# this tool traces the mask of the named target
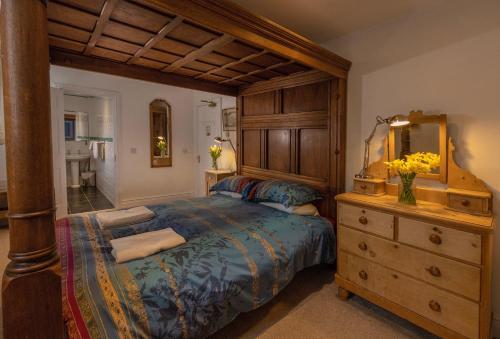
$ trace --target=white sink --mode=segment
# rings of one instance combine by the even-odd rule
[[[88,154],[67,154],[66,156],[66,160],[69,161],[76,161],[85,160],[90,158],[90,155]]]
[[[80,182],[79,177],[80,179],[79,167],[80,169],[79,162],[85,160],[90,159],[90,155],[88,154],[66,154],[66,161],[69,161],[71,166],[71,183],[70,187],[73,188],[79,188],[80,186]]]

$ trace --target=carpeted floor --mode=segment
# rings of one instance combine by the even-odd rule
[[[431,334],[357,297],[352,298],[346,302],[342,301],[336,297],[337,288],[333,282],[333,272],[331,267],[321,266],[305,270],[298,275],[290,285],[273,300],[264,306],[252,312],[241,315],[211,338],[213,339],[236,338],[286,339],[357,338],[434,338]],[[7,262],[8,244],[8,229],[0,229],[0,273],[2,273]],[[2,338],[1,301],[0,302],[0,339]]]

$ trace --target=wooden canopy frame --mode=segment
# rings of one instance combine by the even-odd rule
[[[342,172],[344,163],[343,139],[345,135],[345,88],[350,62],[316,45],[312,42],[264,18],[255,15],[225,0],[50,0],[1,0],[1,30],[3,81],[5,115],[10,241],[9,263],[3,277],[2,289],[4,338],[40,337],[45,338],[62,338],[64,333],[62,316],[60,263],[56,247],[51,140],[49,61],[53,64],[234,96],[243,95],[248,88],[275,89],[277,80],[283,88],[289,78],[316,76],[323,73],[340,81],[331,83],[333,87],[341,85],[342,91],[331,96],[340,112],[332,114],[326,125],[337,123],[335,131],[331,128],[331,137],[332,173]],[[341,184],[335,184],[335,192],[342,191]]]

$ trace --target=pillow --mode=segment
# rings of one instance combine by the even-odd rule
[[[274,208],[287,213],[292,214],[307,216],[318,216],[320,215],[317,209],[314,205],[310,203],[298,206],[292,206],[288,207],[288,208],[283,205],[278,203],[268,202],[263,202],[259,203],[259,204],[273,208]]]
[[[322,198],[321,194],[312,188],[298,183],[273,180],[268,180],[255,184],[248,192],[243,194],[243,199],[256,202],[273,202],[282,204],[286,207],[302,205]]]
[[[234,198],[240,199],[242,198],[242,194],[234,192],[224,191],[217,191],[216,193],[226,196],[228,196]]]
[[[223,179],[215,184],[210,188],[210,192],[219,192],[223,191],[230,192],[234,192],[242,194],[245,189],[248,185],[253,185],[258,182],[254,179],[244,176],[231,176]]]

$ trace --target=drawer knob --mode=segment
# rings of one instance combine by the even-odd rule
[[[440,236],[435,234],[431,234],[429,237],[429,240],[433,243],[437,245],[440,245],[442,242],[442,240]]]
[[[437,312],[441,312],[441,308],[440,304],[436,301],[435,300],[431,300],[429,303],[429,308],[434,311]]]
[[[468,207],[470,205],[470,201],[466,199],[464,199],[461,201],[461,205],[465,207]]]
[[[365,184],[361,184],[360,187],[363,191],[364,190],[367,188],[367,185]]]
[[[441,276],[441,273],[439,268],[435,266],[430,266],[430,267],[426,269],[432,276],[439,277]]]
[[[359,272],[359,277],[363,280],[367,280],[368,278],[368,274],[363,270]]]
[[[364,216],[360,216],[358,220],[360,224],[366,225],[368,223],[368,219]]]
[[[367,250],[367,244],[364,242],[360,242],[358,246],[360,250],[365,251]]]

